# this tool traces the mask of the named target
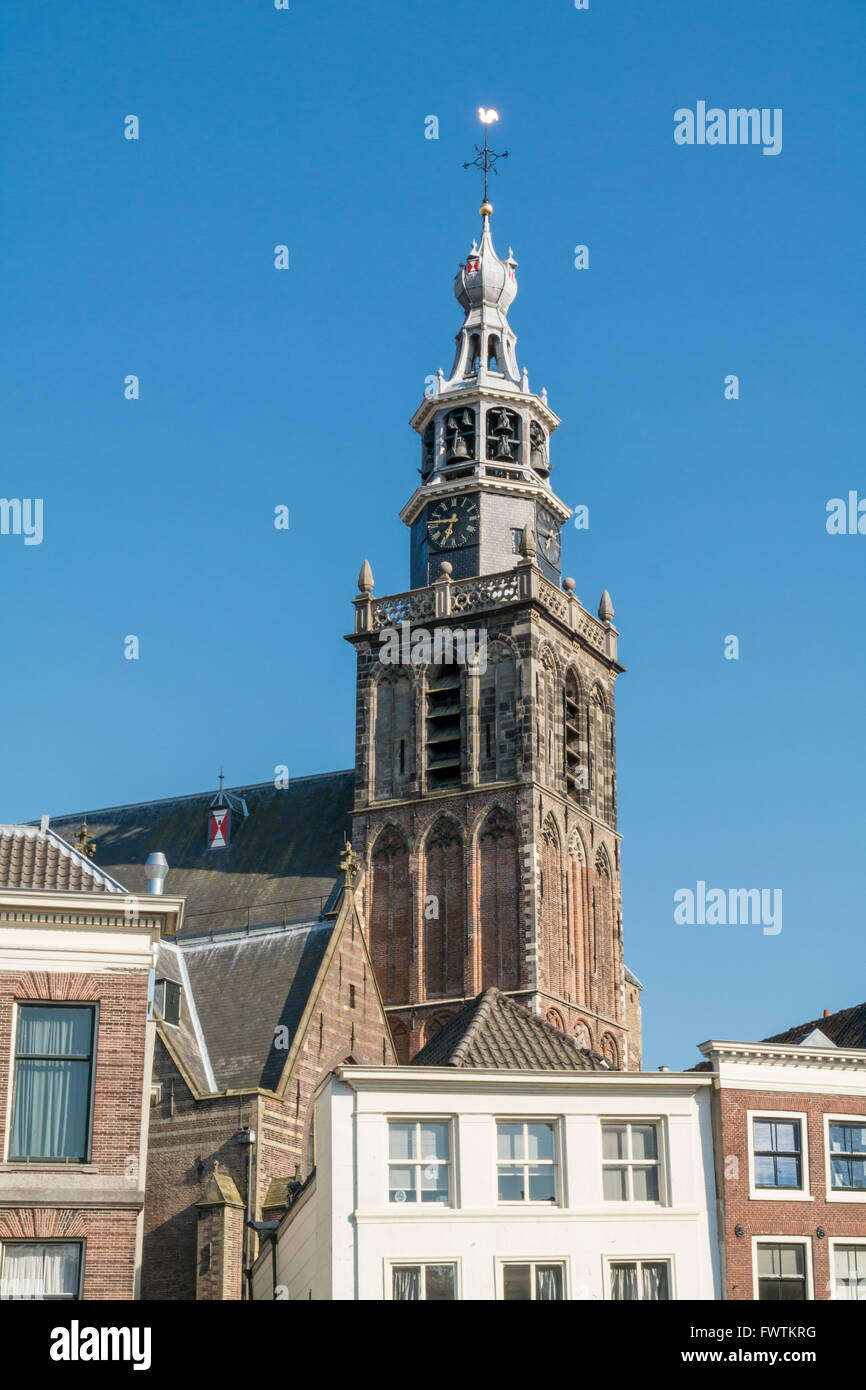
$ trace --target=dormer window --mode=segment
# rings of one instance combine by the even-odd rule
[[[163,978],[155,981],[154,1002],[163,1022],[175,1026],[180,1024],[181,988],[179,983]]]

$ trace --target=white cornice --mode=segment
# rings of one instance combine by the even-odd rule
[[[399,514],[400,518],[407,526],[411,526],[426,504],[440,496],[484,492],[505,496],[530,498],[541,502],[564,524],[572,514],[572,510],[541,482],[534,483],[474,475],[451,480],[445,475],[439,483],[427,483],[419,485]]]
[[[551,435],[562,421],[536,393],[522,391],[517,387],[498,387],[480,386],[474,383],[426,396],[409,423],[418,433],[422,433],[432,413],[440,409],[449,409],[477,401],[501,401],[512,405],[527,406],[545,422]]]
[[[430,1067],[367,1067],[346,1065],[336,1068],[336,1076],[355,1091],[375,1090],[408,1092],[454,1090],[492,1091],[505,1089],[520,1092],[549,1092],[611,1089],[621,1092],[695,1091],[713,1085],[713,1073],[585,1072],[537,1070],[531,1071],[484,1068]]]
[[[866,1049],[842,1049],[835,1047],[822,1048],[806,1047],[789,1044],[755,1043],[712,1039],[699,1045],[699,1049],[706,1058],[720,1062],[731,1062],[762,1065],[785,1063],[798,1067],[813,1068],[866,1070]]]

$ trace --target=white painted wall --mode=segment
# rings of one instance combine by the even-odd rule
[[[653,1257],[670,1259],[675,1299],[712,1299],[720,1296],[708,1077],[623,1073],[509,1073],[436,1069],[343,1067],[323,1091],[318,1104],[316,1192],[284,1220],[279,1239],[279,1270],[292,1298],[382,1300],[390,1295],[390,1261],[438,1260],[458,1263],[459,1297],[484,1301],[498,1297],[501,1259],[564,1261],[569,1299],[600,1299],[609,1296],[607,1258]],[[444,1118],[452,1121],[453,1207],[400,1205],[387,1202],[388,1119]],[[562,1158],[559,1206],[499,1206],[496,1188],[496,1118],[558,1119]],[[609,1203],[602,1198],[601,1119],[656,1119],[663,1135],[665,1204]]]

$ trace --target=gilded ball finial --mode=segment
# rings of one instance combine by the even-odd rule
[[[479,211],[482,216],[487,216],[491,215],[493,211],[493,207],[489,200],[485,198],[480,207]]]

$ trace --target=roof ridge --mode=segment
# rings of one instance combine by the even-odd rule
[[[217,789],[208,788],[198,792],[145,800],[135,803],[121,803],[113,806],[89,808],[85,811],[64,814],[51,817],[52,822],[62,822],[75,820],[87,816],[95,817],[109,812],[139,809],[143,807],[162,805],[178,802],[191,801],[211,795],[217,795]],[[297,783],[320,780],[331,777],[355,775],[354,767],[325,773],[311,774],[289,778],[289,787]],[[275,790],[273,780],[258,783],[245,783],[237,786],[223,788],[226,793],[238,793],[268,788]],[[37,826],[37,821],[33,821],[21,823],[26,827]]]
[[[475,1039],[482,1025],[489,1016],[496,996],[501,992],[494,987],[489,987],[476,1001],[472,1001],[475,1005],[475,1012],[449,1060],[448,1065],[457,1066],[464,1065],[466,1055],[471,1044]]]

